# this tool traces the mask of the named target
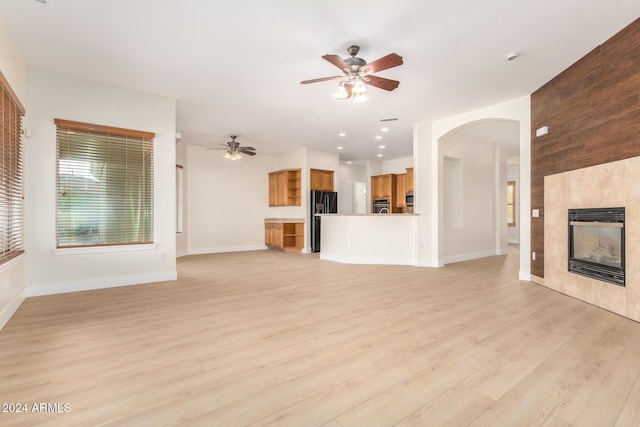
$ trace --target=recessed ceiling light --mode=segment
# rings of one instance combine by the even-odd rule
[[[338,146],[337,148],[338,150],[342,150],[344,148],[342,146]]]
[[[384,132],[388,132],[389,130],[389,128],[385,127],[381,128],[381,131]]]
[[[378,140],[382,139],[382,136],[378,135],[374,137],[376,138],[374,139]]]
[[[382,149],[386,148],[386,146],[384,145],[380,145],[379,148]]]
[[[347,164],[351,164],[354,162],[351,161],[347,161]]]
[[[377,157],[383,157],[383,154],[377,154]]]
[[[346,136],[346,133],[342,132],[338,134],[340,135],[339,136],[343,137]]]

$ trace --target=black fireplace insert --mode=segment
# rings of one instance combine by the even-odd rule
[[[625,207],[612,208],[570,209],[568,213],[569,227],[569,257],[568,268],[570,272],[625,287]]]

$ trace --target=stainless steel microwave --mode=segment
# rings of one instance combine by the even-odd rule
[[[413,192],[407,192],[405,196],[405,205],[408,207],[412,207],[414,204],[414,197]]]

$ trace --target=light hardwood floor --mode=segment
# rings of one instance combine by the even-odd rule
[[[261,252],[191,256],[179,259],[177,281],[27,299],[0,334],[0,402],[27,404],[30,412],[34,403],[70,404],[70,413],[0,413],[0,425],[137,426],[175,425],[214,426],[272,425],[283,426],[633,426],[640,425],[640,324],[528,282],[517,281],[517,256],[496,256],[435,269],[400,266],[359,266],[325,262],[313,255]]]

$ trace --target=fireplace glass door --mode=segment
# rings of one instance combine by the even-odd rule
[[[600,208],[596,209],[579,209],[569,210],[569,271],[599,280],[619,285],[624,286],[625,270],[624,215],[624,208]]]

